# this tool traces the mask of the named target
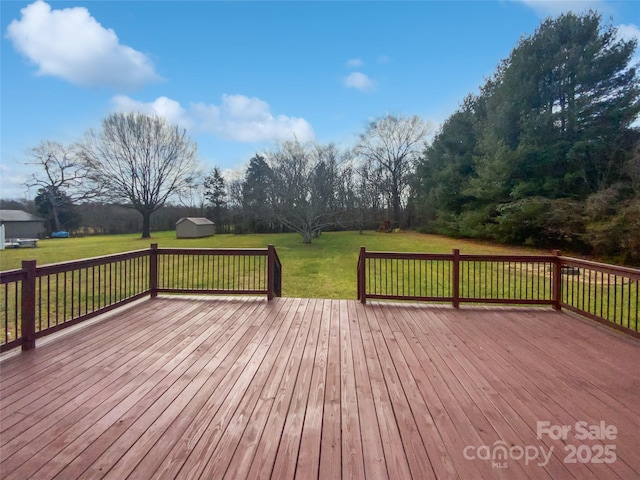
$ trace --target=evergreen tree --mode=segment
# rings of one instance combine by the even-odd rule
[[[437,231],[490,238],[503,241],[583,248],[594,245],[591,222],[600,217],[595,206],[603,203],[596,198],[615,198],[613,217],[622,211],[635,211],[635,207],[626,207],[634,196],[628,165],[639,133],[631,126],[640,112],[640,82],[636,68],[631,62],[637,42],[620,38],[615,27],[601,24],[601,15],[591,12],[584,15],[569,13],[545,20],[532,36],[522,38],[508,58],[500,64],[494,76],[485,83],[477,97],[469,97],[461,109],[446,121],[439,135],[424,153],[418,170],[417,195],[428,228]]]
[[[51,232],[64,230],[69,231],[75,230],[81,226],[82,219],[71,199],[65,192],[60,189],[53,187],[47,187],[39,189],[34,201],[39,215],[46,220],[45,226],[47,230]]]
[[[272,213],[269,206],[272,204],[273,190],[273,172],[262,155],[254,155],[250,160],[242,187],[242,207],[249,231],[261,233],[267,232],[270,228]]]
[[[431,145],[426,148],[417,165],[417,177],[413,186],[418,207],[419,221],[429,224],[429,230],[438,230],[453,234],[457,233],[455,222],[450,220],[461,213],[470,198],[462,192],[467,186],[469,176],[473,170],[473,157],[478,139],[478,98],[468,96],[459,110],[446,120]]]
[[[220,232],[225,220],[225,216],[227,205],[227,195],[226,184],[219,167],[216,166],[204,180],[205,197],[209,204],[209,209],[210,215],[216,226],[217,231]]]
[[[638,79],[635,68],[629,66],[637,42],[620,40],[613,26],[602,26],[600,14],[592,13],[581,16],[570,13],[543,22],[533,36],[521,40],[498,75],[499,81],[495,93],[489,100],[489,109],[504,119],[496,124],[507,124],[510,130],[496,137],[515,154],[515,163],[509,185],[511,196],[516,199],[539,195],[549,198],[569,197],[582,198],[615,182],[630,146],[624,139],[626,131],[640,112]]]

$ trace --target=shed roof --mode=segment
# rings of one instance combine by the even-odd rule
[[[176,223],[176,225],[177,225],[185,221],[188,221],[194,224],[199,225],[212,225],[215,223],[210,220],[206,218],[202,217],[184,217],[179,219]]]
[[[5,222],[31,222],[35,221],[42,222],[45,220],[22,210],[0,210],[0,221]]]

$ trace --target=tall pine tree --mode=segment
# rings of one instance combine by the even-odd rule
[[[424,209],[427,229],[469,236],[480,236],[506,241],[563,246],[581,244],[590,245],[589,224],[595,218],[585,205],[604,203],[590,200],[605,196],[622,205],[627,205],[634,189],[620,186],[631,184],[628,166],[639,132],[631,126],[640,112],[640,80],[635,66],[631,62],[638,42],[621,38],[614,26],[602,24],[600,13],[590,12],[583,15],[569,13],[545,20],[533,35],[521,39],[508,58],[502,61],[493,77],[486,82],[479,94],[466,100],[462,108],[447,120],[431,146],[426,150],[420,163],[418,189]]]

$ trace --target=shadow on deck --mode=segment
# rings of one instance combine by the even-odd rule
[[[640,478],[640,341],[562,312],[532,308],[466,307],[458,309],[411,304],[372,303],[365,306],[352,300],[228,298],[185,299],[158,297],[115,312],[108,318],[1,361],[0,426],[0,476],[5,479],[45,478],[278,478],[416,478],[610,479]],[[556,434],[561,426],[569,426],[565,439]],[[582,439],[585,429],[596,439]]]

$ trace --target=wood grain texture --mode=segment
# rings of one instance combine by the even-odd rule
[[[2,359],[0,365],[0,477],[4,479],[135,478],[217,479],[221,478],[328,479],[457,479],[619,479],[640,478],[640,341],[566,313],[540,308],[478,307],[455,308],[415,304],[279,298],[269,302],[259,298],[180,298],[160,296],[111,315],[106,319],[67,333],[37,349]],[[511,447],[532,446],[552,451],[549,461],[508,459],[507,468],[496,468],[491,461],[467,459],[469,450],[499,442]],[[566,463],[567,445],[595,448],[615,444],[615,463]],[[576,439],[575,423],[614,425],[619,432],[615,440]],[[573,426],[566,439],[537,438],[537,421]]]

